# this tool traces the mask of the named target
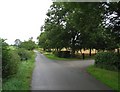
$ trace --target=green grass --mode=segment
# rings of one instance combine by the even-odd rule
[[[118,72],[106,70],[104,69],[96,68],[95,66],[91,66],[87,68],[87,71],[93,76],[97,79],[99,80],[110,87],[114,90],[119,90],[120,92],[120,87],[118,85],[118,81],[119,83],[118,78]]]
[[[5,81],[2,86],[3,86],[3,90],[30,90],[30,86],[31,82],[32,73],[34,66],[34,62],[35,54],[34,56],[33,54],[32,59],[26,61],[22,61],[20,62],[17,74],[14,75],[10,78]]]

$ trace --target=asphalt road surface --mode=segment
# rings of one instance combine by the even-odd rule
[[[89,74],[85,70],[87,66],[94,64],[94,60],[86,60],[68,61],[61,61],[51,60],[47,58],[42,54],[36,51],[36,56],[35,61],[36,59],[35,65],[36,65],[34,70],[33,73],[31,86],[31,90],[111,90],[111,89],[99,81],[97,80]]]

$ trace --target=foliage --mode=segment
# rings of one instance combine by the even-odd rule
[[[119,72],[111,71],[103,69],[97,68],[95,66],[91,66],[87,68],[87,71],[93,76],[97,79],[99,80],[110,87],[114,90],[119,90],[120,92],[119,82],[120,84],[119,77]]]
[[[32,50],[37,47],[36,46],[36,45],[34,41],[32,41],[32,39],[27,40],[29,41],[20,42],[22,43],[18,46],[21,48],[23,48],[27,50]]]
[[[45,19],[45,23],[41,28],[41,32],[42,32],[38,38],[39,42],[39,46],[45,49],[55,49],[58,51],[65,47],[66,48],[70,48],[73,56],[75,53],[75,51],[83,49],[90,49],[90,56],[91,54],[91,49],[104,50],[112,50],[120,47],[119,40],[119,35],[120,37],[119,30],[119,22],[120,18],[119,7],[119,2],[113,3],[105,3],[97,2],[93,3],[89,2],[86,3],[82,2],[78,3],[72,2],[54,2],[51,6],[46,15],[47,15],[47,18]],[[108,22],[107,20],[109,20],[109,24]]]
[[[0,37],[0,59],[2,59],[2,39]],[[0,61],[0,63],[1,63],[1,62]]]
[[[31,59],[31,55],[30,51],[27,50],[23,48],[18,48],[17,52],[18,52],[19,57],[20,56],[21,61],[25,61],[26,60]]]
[[[30,89],[30,85],[32,74],[32,73],[34,66],[34,57],[35,57],[32,52],[32,59],[29,60],[29,62],[23,61],[25,62],[20,62],[19,65],[17,73],[13,76],[11,77],[13,78],[10,78],[7,80],[2,84],[3,88],[3,92],[7,90],[11,91],[12,92],[14,90],[18,90],[16,91],[20,90],[20,91],[21,92],[21,90],[26,90],[25,92],[29,92],[27,90],[31,90]]]
[[[105,9],[104,10],[104,15],[105,13],[104,19],[107,19],[105,20],[104,21],[104,26],[105,26],[107,30],[106,29],[107,32],[112,38],[116,43],[116,44],[119,49],[120,43],[120,32],[119,34],[120,26],[120,2],[114,3],[116,2],[112,3],[108,3],[103,5]],[[110,22],[106,22],[106,20],[108,21]]]
[[[17,72],[18,64],[20,60],[20,58],[17,53],[16,51],[12,51],[9,49],[8,48],[8,44],[4,41],[6,40],[2,40],[2,76],[3,78],[7,78],[8,76],[12,75]]]
[[[21,43],[20,39],[17,39],[13,42],[15,42],[15,46],[17,46],[18,47]]]
[[[17,52],[18,51],[10,51],[10,56],[11,54],[10,59],[9,63],[10,61],[9,65],[11,70],[13,70],[11,72],[13,75],[16,71],[17,72],[18,65],[20,61],[20,58]]]
[[[116,53],[112,52],[114,53],[110,52],[100,52],[102,53],[97,53],[97,55],[95,57],[95,65],[98,67],[111,70],[120,70],[120,61],[119,57]]]
[[[37,44],[41,45],[39,46],[45,49],[51,48],[50,47],[50,46],[46,44],[50,44],[49,39],[45,39],[47,38],[47,34],[45,34],[44,32],[39,35],[41,36],[36,39],[39,39],[39,43]]]

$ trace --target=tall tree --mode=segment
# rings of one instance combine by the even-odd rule
[[[18,47],[21,43],[20,39],[17,39],[13,42],[15,42],[15,46],[17,46]]]
[[[119,38],[119,36],[115,37],[116,36],[112,37],[114,33],[112,33],[111,37],[107,32],[107,30],[111,27],[106,27],[106,24],[103,23],[107,23],[108,19],[107,20],[108,15],[112,15],[110,14],[111,8],[110,4],[98,2],[96,3],[79,3],[71,2],[73,3],[63,2],[60,3],[55,1],[48,11],[47,15],[48,17],[46,18],[44,26],[42,28],[42,32],[44,32],[44,35],[42,35],[39,37],[42,42],[43,37],[45,42],[46,41],[48,42],[43,44],[45,44],[50,48],[62,49],[63,47],[70,48],[71,48],[71,52],[74,56],[75,51],[77,50],[81,50],[82,48],[89,49],[90,49],[90,56],[91,54],[91,49],[95,49],[94,48],[98,50],[112,49],[116,48],[117,45],[114,44],[118,41],[117,39],[114,43],[114,40]],[[115,34],[119,35],[119,30],[118,32],[119,27],[119,23],[118,21],[119,17],[118,17],[119,12],[117,8],[117,11],[118,13],[115,13],[117,17],[117,18],[113,24],[112,22],[112,25],[114,24],[114,27],[112,26],[112,29],[118,31],[114,31]],[[113,7],[118,7],[115,2],[115,4],[113,4]],[[105,8],[109,8],[108,10]],[[105,28],[104,26],[105,24]]]
[[[119,52],[120,44],[120,2],[113,2],[115,3],[112,2],[110,3],[104,3],[104,24],[106,31],[106,33],[110,36],[108,37],[112,40],[111,41],[109,44],[113,42],[115,42],[113,44],[109,45],[109,49],[111,49],[118,48],[118,52]]]

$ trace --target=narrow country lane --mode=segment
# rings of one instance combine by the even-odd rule
[[[36,65],[34,70],[33,73],[31,86],[31,90],[110,90],[110,88],[109,88],[94,78],[85,71],[86,67],[90,65],[94,64],[94,60],[88,60],[68,61],[56,61],[47,59],[44,55],[36,51],[36,59],[35,65]]]

